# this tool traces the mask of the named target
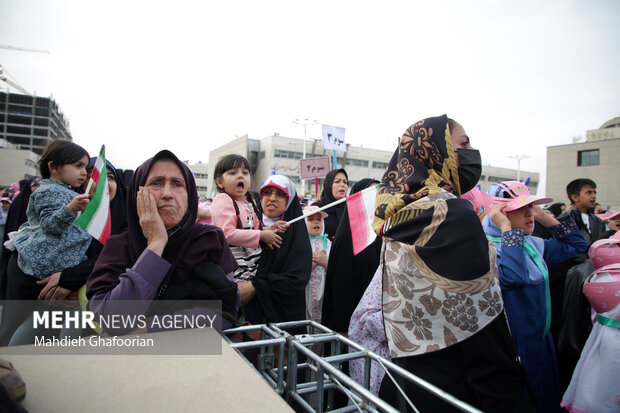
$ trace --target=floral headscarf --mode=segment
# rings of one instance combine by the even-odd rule
[[[433,352],[461,342],[482,329],[500,314],[503,307],[495,263],[496,251],[488,242],[478,218],[469,201],[460,199],[460,186],[447,115],[420,120],[406,130],[384,174],[377,197],[373,226],[377,233],[384,236],[384,247],[381,255],[383,287],[383,313],[389,349],[393,358],[409,356]]]
[[[401,137],[399,145],[389,163],[379,188],[376,204],[375,216],[373,226],[377,233],[381,235],[381,228],[385,222],[402,208],[412,202],[429,195],[441,193],[445,190],[460,197],[460,185],[450,132],[447,114],[442,116],[424,119],[410,126]]]

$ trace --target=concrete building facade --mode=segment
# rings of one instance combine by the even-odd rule
[[[250,161],[253,177],[252,190],[258,190],[265,179],[275,171],[276,174],[287,175],[295,184],[298,194],[301,190],[300,167],[300,160],[303,154],[303,140],[273,135],[260,140],[251,139],[244,135],[210,152],[208,170],[208,193],[213,187],[213,174],[216,162],[227,154],[240,154]],[[347,145],[347,152],[337,152],[338,166],[346,168],[350,187],[356,182],[364,178],[381,179],[394,152]],[[518,170],[483,165],[480,183],[484,192],[493,182],[516,180],[518,175]],[[324,149],[322,141],[308,139],[306,143],[306,157],[333,156],[333,151]],[[539,173],[534,172],[520,171],[522,179],[531,178],[528,186],[533,194],[537,192],[539,181]],[[305,193],[307,197],[315,197],[315,184],[313,180],[305,180]],[[323,179],[319,179],[319,194],[323,186]]]
[[[597,184],[597,201],[605,209],[620,209],[620,164],[618,160],[620,155],[620,116],[607,121],[598,129],[586,131],[586,142],[565,145],[551,146],[547,148],[547,172],[546,191],[547,195],[563,202],[568,203],[566,192],[566,185],[571,181],[578,178],[590,178]]]
[[[207,163],[197,162],[199,163],[193,164],[188,166],[190,170],[193,174],[195,179],[198,195],[201,200],[207,198],[209,195],[208,191],[209,185],[208,175],[209,169],[209,164]]]
[[[69,122],[60,110],[56,102],[50,98],[3,92],[0,92],[0,185],[5,186],[13,182],[39,175],[38,162],[44,147],[53,140],[59,139],[72,140],[69,130]]]
[[[7,187],[12,183],[17,182],[22,179],[30,178],[34,176],[40,175],[38,162],[40,158],[39,155],[29,150],[17,149],[15,145],[8,144],[0,141],[0,146],[5,145],[6,147],[0,148],[0,187]]]
[[[251,139],[244,135],[210,152],[209,159],[209,192],[214,184],[213,179],[213,171],[218,160],[229,154],[236,154],[243,155],[250,162],[252,171],[252,189],[257,191],[266,178],[274,172],[289,177],[294,183],[298,192],[301,192],[302,182],[300,178],[300,160],[303,154],[303,140],[273,135],[260,140]],[[391,152],[347,145],[347,152],[337,152],[338,167],[344,167],[347,171],[350,186],[361,179],[369,177],[380,180],[392,154]],[[306,142],[306,158],[325,156],[332,156],[333,151],[324,149],[322,141],[309,139]],[[315,184],[313,180],[305,180],[305,194],[309,197],[315,197]],[[319,186],[319,194],[322,189],[324,179],[320,179]]]
[[[27,149],[40,155],[44,147],[51,141],[57,139],[72,140],[69,130],[69,122],[60,110],[56,102],[51,98],[10,93],[0,92],[0,138],[15,145],[19,149]]]
[[[522,181],[530,180],[527,185],[531,194],[537,194],[540,178],[540,174],[536,172],[524,171],[519,171],[515,169],[497,167],[483,164],[481,177],[479,183],[482,192],[486,192],[490,185],[497,182],[519,180],[520,177]]]

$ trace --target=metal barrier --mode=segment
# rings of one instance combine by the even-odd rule
[[[375,361],[386,370],[386,378],[392,379],[412,410],[418,411],[395,380],[394,375],[415,384],[464,412],[481,412],[476,409],[382,357],[366,349],[360,345],[320,324],[310,320],[243,326],[223,331],[224,339],[245,357],[244,351],[253,350],[256,356],[252,355],[254,365],[246,358],[272,387],[290,403],[294,402],[308,412],[398,412],[398,410],[381,399],[369,390],[371,361]],[[341,371],[341,364],[358,359],[364,359],[364,378],[362,385]],[[260,338],[254,341],[232,342],[228,336],[238,333],[251,333],[260,332]],[[350,401],[348,406],[333,410],[335,392],[343,393]],[[306,328],[307,334],[291,334],[289,329],[302,330]],[[329,356],[321,356],[322,349],[329,345]],[[300,384],[299,379],[302,372],[306,372]],[[286,356],[288,365],[283,365]]]

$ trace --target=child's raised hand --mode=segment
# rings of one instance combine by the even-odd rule
[[[88,206],[91,197],[87,194],[81,194],[74,197],[72,201],[66,206],[67,209],[70,213],[75,214],[78,212],[82,211]]]
[[[534,205],[532,210],[535,220],[546,227],[550,227],[561,224],[552,214],[548,214],[542,209],[540,205]]]
[[[499,203],[492,206],[491,213],[491,218],[492,222],[496,224],[503,233],[512,229],[511,223],[506,214],[504,210],[508,204],[503,203]]]
[[[276,234],[273,230],[264,230],[260,232],[260,241],[261,241],[267,245],[269,249],[279,248],[282,242],[282,240],[280,236]]]
[[[288,227],[290,226],[287,222],[283,221],[278,221],[271,226],[267,228],[277,233],[281,233],[285,232]]]

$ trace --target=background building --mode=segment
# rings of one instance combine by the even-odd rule
[[[603,208],[620,209],[620,116],[605,122],[599,129],[586,131],[586,142],[565,145],[551,146],[547,148],[547,171],[546,194],[556,200],[568,203],[566,192],[566,185],[571,181],[578,178],[590,178],[597,184],[597,202],[601,204]]]
[[[294,138],[282,137],[276,134],[265,138],[261,140],[249,139],[247,135],[242,136],[210,152],[208,170],[208,188],[209,194],[213,186],[213,174],[216,162],[228,154],[238,154],[247,158],[251,165],[251,171],[253,176],[252,189],[257,191],[268,176],[274,173],[288,176],[295,183],[298,193],[301,189],[299,162],[303,154],[303,140]],[[393,152],[347,145],[347,152],[337,152],[338,167],[344,167],[347,171],[350,187],[359,180],[369,177],[381,180]],[[486,191],[489,185],[495,182],[517,179],[518,173],[516,169],[501,168],[485,165],[482,169],[482,174],[480,182],[482,191]],[[332,157],[333,151],[324,149],[322,140],[307,139],[306,144],[306,158],[322,156]],[[531,178],[528,186],[534,195],[537,191],[539,180],[539,173],[524,171],[520,171],[521,179]],[[315,197],[315,185],[313,180],[307,180],[305,193],[307,197]],[[323,179],[319,179],[319,194],[323,186]],[[194,172],[194,166],[189,166]]]
[[[231,153],[243,155],[250,161],[252,172],[252,189],[257,191],[266,178],[274,172],[289,177],[295,184],[297,191],[301,193],[301,184],[299,162],[303,154],[303,140],[272,135],[261,140],[251,139],[244,135],[210,152],[209,159],[209,192],[214,184],[212,178],[215,165],[219,159]],[[337,152],[338,167],[344,167],[347,171],[350,186],[361,179],[369,177],[380,180],[392,154],[391,152],[347,145],[347,152]],[[322,140],[306,139],[306,158],[325,156],[332,157],[333,151],[324,149]],[[315,187],[314,180],[305,180],[305,194],[309,197],[315,197]],[[322,189],[323,179],[319,180],[319,194]]]
[[[483,165],[481,177],[479,182],[482,192],[486,192],[490,185],[497,182],[518,180],[519,175],[522,181],[526,181],[529,177],[529,181],[527,185],[531,194],[537,194],[540,178],[540,174],[536,172],[522,171],[517,171],[516,169],[504,168],[487,165]]]
[[[193,173],[195,178],[198,195],[201,200],[210,196],[208,190],[209,186],[208,177],[208,172],[209,164],[200,162],[196,163],[197,164],[188,165],[189,169]]]
[[[0,92],[0,138],[15,145],[19,149],[28,149],[40,155],[44,147],[51,141],[57,139],[64,139],[71,140],[68,121],[62,113],[54,100],[50,98],[10,93]]]
[[[51,140],[60,139],[71,140],[68,121],[62,113],[54,100],[50,98],[10,93],[0,92],[0,186],[6,186],[25,178],[39,175],[38,162],[43,149]]]
[[[17,149],[14,145],[0,142],[0,146],[5,145],[6,147],[0,148],[0,187],[7,187],[12,183],[27,178],[40,175],[38,163],[40,156],[32,151]]]

